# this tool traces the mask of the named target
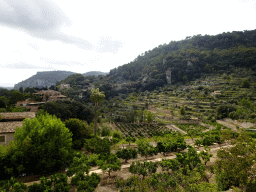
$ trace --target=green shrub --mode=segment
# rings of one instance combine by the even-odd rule
[[[117,140],[121,140],[123,137],[121,132],[116,130],[115,131],[114,130],[112,134],[113,138],[119,139]]]
[[[102,137],[109,136],[110,136],[111,130],[111,128],[109,126],[105,125],[104,124],[101,128],[101,135]]]
[[[89,152],[98,154],[102,153],[106,154],[110,153],[110,143],[108,139],[101,139],[94,138],[90,139],[86,139],[85,141],[85,145],[84,143],[85,149]]]

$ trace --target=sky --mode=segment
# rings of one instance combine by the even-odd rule
[[[250,30],[256,29],[256,0],[160,0],[156,1],[150,0],[77,0],[70,1],[62,0],[0,0],[0,87],[12,87],[16,84],[34,75],[39,71],[51,71],[62,70],[83,73],[90,71],[98,71],[107,72],[117,67],[131,62],[139,55],[163,44],[184,39],[188,36],[199,35],[214,35],[226,32]]]

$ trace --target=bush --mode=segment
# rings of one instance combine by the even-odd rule
[[[81,149],[83,142],[84,139],[86,138],[90,138],[90,134],[92,133],[89,128],[89,127],[85,125],[82,121],[78,119],[72,118],[73,119],[66,120],[65,123],[66,126],[72,133],[73,148],[77,149]]]
[[[213,144],[215,141],[215,137],[213,136],[207,136],[203,138],[202,143],[204,146],[208,146]]]
[[[131,148],[127,149],[123,149],[116,152],[117,157],[125,160],[126,163],[128,161],[126,160],[133,159],[137,158],[138,151],[136,149],[132,149]]]
[[[123,137],[121,132],[116,130],[114,132],[113,130],[112,136],[113,134],[113,138],[115,138],[119,140],[121,140]]]
[[[101,153],[108,154],[110,153],[110,143],[108,139],[99,139],[94,138],[90,139],[86,139],[85,141],[85,145],[84,143],[85,149],[89,152],[99,154]]]
[[[110,172],[113,171],[121,170],[121,162],[116,155],[117,154],[110,153],[108,154],[100,154],[99,156],[99,160],[97,161],[97,165],[99,165],[100,169],[104,170],[102,171],[108,170],[109,174],[110,177]]]
[[[138,153],[142,155],[140,156],[145,156],[146,160],[148,156],[156,155],[158,153],[157,148],[153,147],[153,145],[150,145],[150,143],[142,139],[140,140],[138,140],[137,143],[138,149]]]
[[[102,137],[109,136],[110,136],[111,130],[111,128],[109,126],[105,125],[104,124],[101,128],[101,135]]]

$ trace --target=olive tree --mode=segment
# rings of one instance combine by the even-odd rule
[[[232,186],[238,187],[241,186],[245,186],[247,191],[255,191],[255,185],[256,181],[255,177],[256,171],[255,166],[256,156],[255,158],[256,146],[256,142],[249,137],[246,133],[241,133],[235,142],[235,145],[228,149],[222,149],[217,152],[218,159],[215,164],[216,175],[216,179],[218,186],[219,190],[224,191],[222,190],[227,190]]]
[[[92,88],[90,97],[91,101],[95,103],[95,112],[94,123],[95,125],[94,132],[95,137],[96,139],[97,127],[96,123],[97,119],[97,111],[98,105],[105,97],[105,96],[104,92],[100,92],[98,87],[97,89],[93,89]]]

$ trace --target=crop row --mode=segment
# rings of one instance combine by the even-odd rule
[[[129,136],[138,137],[136,138],[143,137],[149,137],[158,136],[162,136],[166,134],[171,134],[172,132],[172,130],[171,130],[166,127],[162,125],[156,124],[140,124],[122,123],[117,123],[115,124],[118,130],[120,130],[125,137]]]

